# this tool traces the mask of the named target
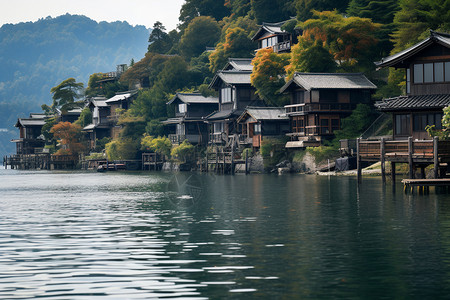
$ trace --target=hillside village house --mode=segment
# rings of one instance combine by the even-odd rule
[[[114,96],[106,100],[105,102],[110,108],[110,114],[107,118],[109,119],[111,128],[111,137],[116,140],[119,136],[119,133],[122,128],[123,127],[117,124],[119,118],[122,111],[129,109],[131,104],[137,96],[138,92],[137,90],[133,90],[135,91],[130,91],[118,93]]]
[[[256,50],[272,47],[274,52],[277,53],[290,52],[292,47],[297,41],[297,36],[283,30],[282,27],[288,20],[276,23],[263,23],[260,27],[256,33],[251,39],[258,42],[258,49]]]
[[[19,118],[15,125],[19,130],[19,138],[11,141],[16,143],[16,154],[19,155],[33,154],[42,152],[45,145],[45,140],[41,133],[42,128],[45,124],[46,118],[47,118],[45,114],[32,113],[29,118]]]
[[[286,148],[294,148],[310,146],[318,146],[324,140],[333,138],[335,131],[340,129],[342,119],[350,115],[358,103],[370,104],[371,94],[377,87],[361,73],[296,73],[293,78],[289,81],[281,88],[280,92],[290,94],[290,104],[285,106],[285,111],[291,122],[291,132],[287,135],[291,137],[291,141],[286,144]]]
[[[166,104],[175,106],[175,118],[170,118],[162,122],[167,127],[171,128],[171,133],[169,134],[169,138],[172,144],[179,144],[186,140],[193,144],[206,144],[208,140],[208,130],[207,125],[204,121],[204,118],[218,109],[218,98],[214,97],[205,97],[198,93],[178,93]]]
[[[393,119],[393,139],[405,139],[410,136],[416,139],[428,139],[430,138],[424,127],[428,125],[435,125],[435,129],[441,129],[442,109],[450,104],[450,34],[447,34],[431,31],[428,38],[405,50],[383,59],[379,62],[375,63],[379,68],[390,67],[404,69],[406,74],[406,95],[404,95],[384,100],[376,104],[380,111],[385,112],[392,113]]]
[[[87,106],[90,110],[92,114],[92,123],[84,127],[83,131],[87,133],[88,137],[89,149],[92,150],[96,147],[96,141],[101,139],[105,137],[111,137],[111,131],[110,122],[108,118],[110,114],[110,107],[106,102],[107,99],[102,96],[100,97],[94,97],[87,100],[88,101]]]
[[[254,87],[250,84],[250,77],[252,68],[249,59],[247,62],[231,59],[224,70],[218,71],[215,75],[209,87],[219,92],[219,109],[205,118],[210,127],[210,135],[209,142],[219,144],[226,143],[231,136],[240,133],[236,120],[243,112],[247,106],[264,106],[264,102],[259,98]],[[239,67],[234,69],[233,64]]]
[[[245,146],[251,146],[255,148],[259,148],[263,139],[270,137],[278,137],[283,136],[290,131],[289,119],[285,114],[284,108],[278,107],[247,107],[237,120],[238,123],[241,127],[241,133],[239,143]]]

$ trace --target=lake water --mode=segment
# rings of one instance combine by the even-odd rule
[[[310,175],[251,175],[221,176],[185,173],[97,173],[0,170],[0,299],[171,299],[442,299],[450,297],[450,195],[403,195],[400,183],[394,191],[391,185],[383,186],[379,177],[365,178],[359,190],[354,177],[325,177]]]

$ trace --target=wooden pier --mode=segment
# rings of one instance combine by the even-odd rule
[[[164,157],[156,153],[143,153],[142,156],[142,170],[161,170],[164,163]]]
[[[76,166],[79,160],[78,156],[70,155],[53,155],[46,153],[40,154],[27,154],[7,156],[3,157],[3,164],[6,170],[8,166],[12,169],[39,169],[43,170],[66,169],[74,169]]]
[[[379,140],[367,140],[357,139],[356,147],[357,159],[357,168],[358,182],[361,182],[362,176],[362,166],[361,162],[365,161],[372,162],[381,161],[382,182],[386,182],[386,170],[385,166],[387,161],[391,163],[392,177],[393,182],[395,182],[395,167],[396,163],[407,163],[409,166],[409,178],[414,180],[417,167],[421,169],[420,177],[425,178],[425,168],[430,165],[433,165],[433,172],[434,178],[444,177],[448,163],[450,163],[450,141],[439,141],[437,137],[432,140],[414,140],[410,137],[406,140],[387,140],[383,138]]]
[[[236,152],[232,151],[227,151],[222,148],[216,147],[214,152],[210,153],[206,153],[206,167],[205,172],[212,171],[218,174],[235,174],[236,165],[245,164],[245,173],[248,173],[248,160],[236,157]]]
[[[409,192],[414,193],[414,189],[417,188],[419,194],[426,193],[430,192],[429,191],[429,187],[432,186],[436,188],[442,188],[440,189],[448,193],[450,186],[450,179],[403,179],[402,182],[404,185],[404,192],[407,193]]]

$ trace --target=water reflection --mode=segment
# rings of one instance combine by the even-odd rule
[[[383,187],[379,178],[365,178],[362,188],[358,190],[355,178],[294,175],[280,176],[262,175],[240,176],[220,176],[185,173],[136,173],[26,172],[0,169],[0,299],[50,298],[55,299],[85,299],[100,298],[115,299],[184,298],[194,299],[219,298],[253,299],[406,298],[446,298],[449,292],[450,208],[445,195],[410,196],[393,190],[390,185]]]

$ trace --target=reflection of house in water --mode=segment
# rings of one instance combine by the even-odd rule
[[[218,99],[215,97],[205,97],[199,93],[178,93],[166,104],[175,106],[175,118],[170,118],[162,122],[171,132],[168,137],[173,144],[179,144],[185,140],[187,140],[193,144],[206,144],[208,139],[208,130],[207,125],[203,119],[218,108]]]

